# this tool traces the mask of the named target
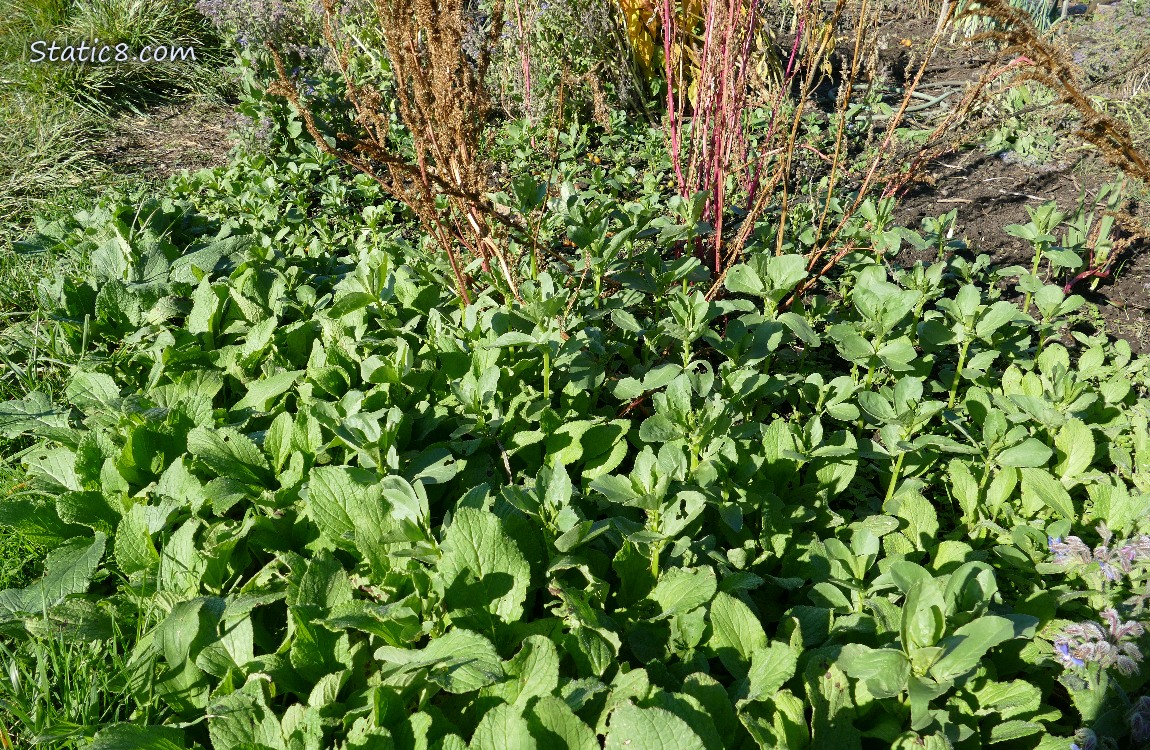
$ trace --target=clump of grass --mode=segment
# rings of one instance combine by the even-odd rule
[[[64,99],[44,97],[20,91],[0,92],[0,216],[6,230],[13,230],[27,223],[33,213],[44,209],[46,202],[66,191],[77,188],[101,176],[106,170],[93,159],[91,148],[93,139],[102,129],[102,119]],[[10,258],[4,258],[5,267],[10,264]]]
[[[25,587],[35,580],[38,569],[37,563],[44,554],[43,550],[16,530],[0,525],[0,590]],[[6,483],[10,478],[6,469],[0,483]]]
[[[82,3],[62,3],[57,0],[0,0],[0,32],[4,36],[3,51],[7,64],[4,78],[27,92],[45,98],[67,98],[103,114],[124,108],[133,110],[194,95],[221,96],[226,86],[225,59],[211,28],[189,0],[88,0]],[[113,44],[124,43],[134,54],[147,46],[185,47],[194,50],[195,59],[147,63],[69,64],[31,63],[31,42],[38,40],[56,41],[61,44],[100,41]]]
[[[112,174],[93,157],[93,146],[110,125],[110,116],[121,110],[138,111],[149,106],[197,96],[221,99],[228,85],[224,53],[209,23],[196,11],[192,0],[89,0],[75,3],[62,0],[0,0],[0,217],[0,226],[10,238],[29,224],[32,215],[71,190],[88,189],[104,183]],[[172,62],[87,64],[32,63],[32,42],[45,41],[66,45],[97,40],[114,45],[123,42],[135,53],[149,45],[192,48],[195,58]]]
[[[131,647],[130,636],[105,617],[57,627],[16,644],[0,642],[0,732],[0,747],[34,747],[74,748],[85,747],[100,726],[127,720],[137,704],[125,679]]]

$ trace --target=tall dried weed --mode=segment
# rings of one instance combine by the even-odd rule
[[[493,228],[506,221],[485,194],[486,175],[491,173],[479,150],[489,118],[490,100],[483,83],[493,39],[499,35],[503,20],[503,4],[497,2],[487,20],[486,37],[474,57],[469,57],[465,43],[471,18],[467,0],[374,0],[371,6],[391,70],[392,90],[400,119],[411,139],[410,153],[399,143],[392,127],[388,97],[378,86],[362,79],[353,68],[357,41],[343,31],[336,0],[323,0],[325,37],[343,77],[347,97],[360,131],[340,134],[330,143],[274,44],[269,44],[279,77],[268,91],[286,97],[300,113],[306,128],[321,149],[376,180],[385,191],[409,207],[448,258],[459,296],[470,304],[472,280],[467,273],[464,254],[477,259],[490,280],[498,277],[512,296],[519,297],[515,266]]]

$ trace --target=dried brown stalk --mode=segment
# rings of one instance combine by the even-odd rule
[[[393,93],[401,121],[411,135],[413,156],[403,155],[391,134],[391,122],[384,92],[353,75],[351,46],[339,29],[336,0],[323,0],[325,39],[343,76],[346,97],[360,131],[354,134],[340,133],[331,144],[285,66],[280,50],[269,44],[278,75],[268,92],[285,97],[300,114],[306,128],[320,149],[373,178],[385,191],[411,209],[448,258],[461,300],[470,304],[469,281],[459,249],[478,259],[484,272],[492,275],[494,265],[511,295],[519,297],[514,261],[507,256],[506,245],[492,230],[496,225],[515,230],[514,221],[499,213],[486,194],[486,176],[491,171],[480,155],[480,145],[490,109],[488,95],[483,84],[491,43],[481,44],[478,59],[469,60],[463,48],[467,21],[465,0],[374,0],[373,6],[394,82]],[[498,36],[502,22],[502,3],[497,3],[490,16],[489,38]],[[446,198],[446,209],[436,205],[438,197]]]
[[[1076,68],[1063,50],[1037,32],[1026,13],[1010,5],[1004,0],[982,0],[977,7],[966,13],[991,17],[1001,27],[972,37],[972,41],[991,41],[1001,45],[1001,55],[1025,61],[1019,68],[1018,80],[1035,80],[1053,91],[1060,102],[1071,106],[1081,116],[1081,124],[1076,134],[1099,149],[1107,163],[1150,184],[1150,160],[1134,145],[1128,126],[1097,109],[1083,91]]]

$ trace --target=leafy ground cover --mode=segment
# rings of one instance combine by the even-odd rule
[[[796,192],[790,224],[770,211],[720,277],[689,249],[716,237],[705,195],[680,196],[665,131],[633,112],[551,128],[520,82],[491,143],[493,213],[532,232],[512,289],[470,259],[471,302],[462,303],[456,274],[412,207],[308,140],[300,116],[249,87],[239,107],[274,133],[271,148],[237,153],[227,166],[173,177],[159,191],[106,194],[78,210],[48,213],[18,247],[58,273],[22,265],[5,345],[7,373],[24,373],[0,408],[4,451],[17,473],[0,505],[0,522],[15,530],[0,569],[0,742],[17,747],[394,748],[1036,748],[1139,747],[1150,741],[1150,701],[1143,659],[1150,571],[1150,362],[1085,318],[1092,282],[1080,268],[1107,269],[1103,239],[1128,240],[1100,209],[1036,200],[1000,227],[1026,254],[990,256],[943,208],[912,228],[898,226],[893,202],[874,195],[854,214],[835,204],[845,248],[832,272],[817,277],[804,252],[819,242],[818,189]],[[801,124],[812,148],[826,148],[827,121]],[[254,51],[239,51],[251,85],[260,73]]]

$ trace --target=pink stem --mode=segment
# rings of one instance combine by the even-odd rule
[[[521,42],[520,53],[524,79],[524,106],[527,122],[531,123],[531,92],[532,86],[528,44],[520,8],[519,0],[515,0],[516,23]]]
[[[794,73],[794,66],[805,30],[805,17],[800,17],[785,73],[785,80],[789,81]],[[775,104],[772,108],[768,132],[763,144],[769,144],[774,134],[778,116],[783,100],[782,89],[780,88]],[[760,183],[763,164],[765,160],[761,158],[757,162],[747,199],[748,206],[752,205],[757,194]]]
[[[680,195],[685,192],[686,184],[681,168],[680,139],[681,122],[676,115],[676,110],[674,94],[674,85],[675,79],[671,56],[672,40],[677,32],[674,15],[672,0],[663,0],[663,28],[664,62],[667,90],[668,122],[668,131],[671,142],[671,154],[672,164],[677,178]]]

